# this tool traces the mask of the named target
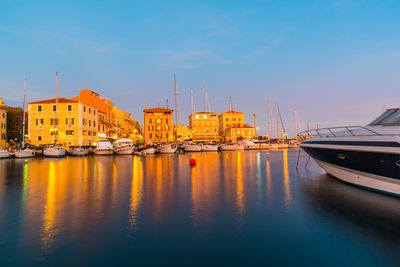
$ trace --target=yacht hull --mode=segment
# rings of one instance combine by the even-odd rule
[[[341,149],[333,149],[302,146],[303,150],[307,152],[316,162],[317,164],[329,174],[345,182],[353,184],[375,190],[393,194],[400,195],[400,154],[394,153],[385,153],[366,151],[360,151]]]
[[[46,148],[43,152],[43,156],[46,157],[58,158],[63,157],[66,155],[66,151],[63,149]]]
[[[125,146],[123,147],[119,147],[114,149],[115,154],[120,155],[130,155],[134,153],[134,147],[132,146]]]
[[[99,150],[95,150],[95,155],[113,155],[114,153],[113,149],[97,149]]]
[[[35,152],[28,150],[16,150],[14,155],[15,155],[16,158],[30,158],[35,157]]]
[[[217,152],[218,150],[218,145],[202,145],[201,147],[201,151],[208,152]]]
[[[199,145],[188,145],[184,147],[184,151],[187,152],[200,152],[202,151],[202,147]]]

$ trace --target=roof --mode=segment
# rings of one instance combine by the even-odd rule
[[[22,108],[18,107],[11,107],[3,105],[0,105],[0,109],[7,110],[22,110]]]
[[[236,113],[243,114],[245,113],[237,111],[230,110],[230,111],[223,112],[220,114],[232,113]]]
[[[173,112],[173,110],[171,109],[159,107],[155,107],[157,108],[150,108],[142,110],[145,112],[162,111]]]
[[[34,102],[26,103],[29,104],[47,104],[56,103],[56,99],[49,99],[47,100],[43,100]],[[58,98],[58,103],[77,103],[79,102],[71,99],[62,98]]]
[[[218,115],[218,113],[212,112],[196,112],[190,115],[199,114],[209,114]]]

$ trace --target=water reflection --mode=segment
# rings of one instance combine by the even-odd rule
[[[202,263],[203,258],[223,258],[220,265],[250,265],[249,259],[253,260],[254,265],[265,265],[269,259],[282,259],[278,252],[282,247],[290,258],[300,254],[297,263],[305,263],[330,250],[338,259],[353,257],[357,259],[376,260],[368,257],[371,251],[380,251],[379,257],[389,258],[392,251],[400,251],[396,238],[400,233],[397,226],[400,222],[398,200],[348,186],[322,174],[321,170],[311,163],[307,169],[295,170],[296,151],[285,150],[268,152],[251,151],[140,157],[135,156],[93,157],[82,158],[15,160],[0,161],[0,221],[1,229],[0,244],[9,249],[0,251],[0,265],[28,264],[33,260],[54,265],[62,259],[65,265],[72,265],[75,260],[86,259],[92,264],[114,264],[116,259],[140,265],[148,264],[161,265],[164,258],[174,259],[182,257]],[[194,167],[189,165],[189,158],[196,158],[197,163]],[[307,236],[318,231],[318,245],[315,236]],[[365,240],[369,241],[370,247],[363,246]],[[235,255],[244,255],[239,260]],[[308,257],[307,251],[314,251]]]

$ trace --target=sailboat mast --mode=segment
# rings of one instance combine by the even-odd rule
[[[191,114],[195,113],[194,112],[193,103],[193,91],[191,87]]]
[[[24,94],[23,103],[22,114],[21,129],[20,140],[19,145],[20,150],[22,146],[22,144],[25,140],[24,136],[25,130],[25,110],[26,92],[26,78],[24,78]]]
[[[271,135],[271,130],[270,132],[271,128],[270,121],[271,120],[270,109],[270,100],[268,95],[267,99],[267,103],[268,115],[268,138],[270,141]]]
[[[177,111],[177,89],[176,76],[174,73],[174,80],[175,96],[175,126],[176,128],[177,126],[177,120],[178,116]],[[177,140],[177,130],[175,127],[175,141]]]
[[[296,105],[294,105],[294,119],[295,133],[295,140],[297,137],[298,132],[297,125],[297,118]]]
[[[205,112],[207,112],[207,96],[206,83],[204,87],[205,89]]]
[[[278,105],[279,104],[275,103],[276,107],[276,117],[277,131],[277,141],[279,141],[279,125],[278,110]]]
[[[232,103],[231,96],[229,96],[230,107],[229,111],[232,111]]]
[[[56,115],[55,124],[56,128],[55,133],[55,143],[57,143],[58,133],[58,72],[56,72]]]

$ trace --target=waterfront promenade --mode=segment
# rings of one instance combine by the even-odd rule
[[[164,155],[141,157],[131,155],[106,157],[90,156],[83,158],[68,157],[60,159],[41,158],[0,160],[0,266],[21,264],[74,265],[172,265],[176,266],[235,265],[245,266],[254,265],[372,265],[393,264],[398,263],[400,248],[396,239],[399,234],[400,213],[397,199],[347,185],[327,175],[311,160],[305,169],[308,156],[302,151],[298,171],[296,167],[298,150],[281,150],[277,151],[251,151]],[[188,165],[191,157],[196,157],[197,163],[195,167]]]

